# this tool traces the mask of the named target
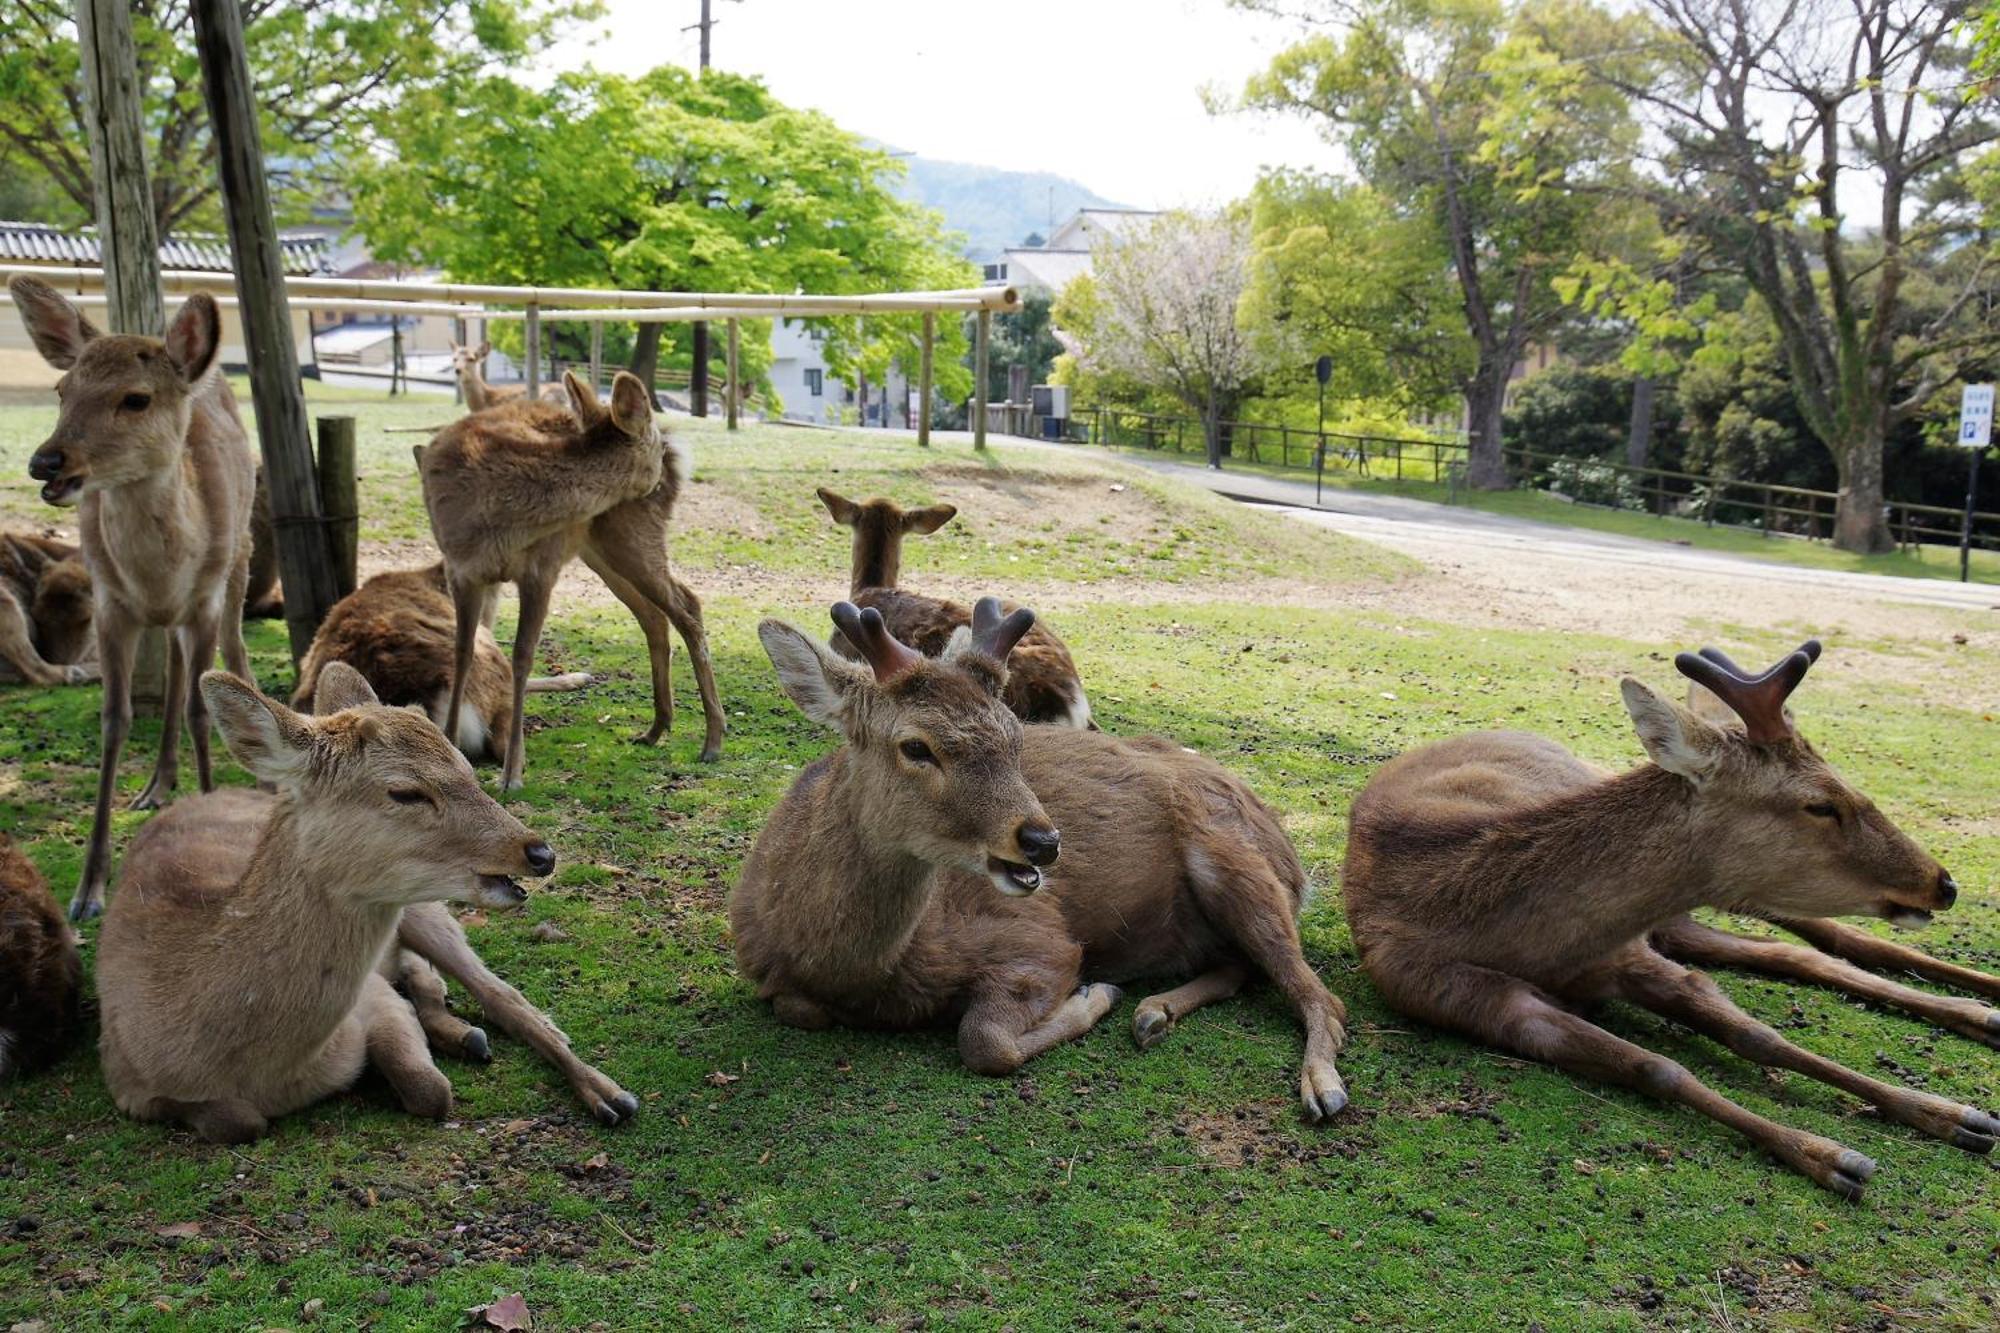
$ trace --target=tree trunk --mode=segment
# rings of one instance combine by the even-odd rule
[[[1847,443],[1835,451],[1841,485],[1834,526],[1833,543],[1840,550],[1868,554],[1886,553],[1895,549],[1894,539],[1883,512],[1885,494],[1882,439],[1878,432],[1866,432],[1863,439]]]
[[[1502,417],[1507,376],[1511,367],[1483,357],[1467,394],[1469,440],[1470,444],[1467,477],[1469,484],[1478,489],[1493,490],[1506,489],[1511,485],[1502,451]]]
[[[708,326],[706,322],[696,321],[691,326],[692,357],[689,407],[691,415],[705,418],[708,414],[708,373],[709,349]]]
[[[639,379],[653,398],[657,407],[657,396],[654,391],[663,326],[657,323],[641,323],[638,328],[628,368],[629,372]]]
[[[1648,375],[1635,378],[1626,452],[1626,463],[1633,467],[1648,467],[1653,430],[1656,393],[1656,381]]]

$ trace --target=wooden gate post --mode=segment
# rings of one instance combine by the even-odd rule
[[[316,475],[327,514],[329,535],[334,549],[336,588],[343,599],[357,587],[358,515],[356,461],[356,419],[351,416],[323,416],[316,419],[317,435]]]
[[[593,393],[598,391],[602,379],[603,341],[604,324],[600,321],[593,321],[590,326],[590,382]],[[652,385],[647,386],[650,395]]]
[[[927,311],[923,314],[920,359],[920,387],[917,426],[917,442],[920,447],[928,447],[930,442],[930,414],[933,389],[933,361],[935,334],[935,312]]]
[[[974,388],[972,399],[974,448],[982,450],[987,449],[987,391],[991,312],[983,307],[976,314]]]
[[[538,397],[540,385],[540,355],[541,349],[540,326],[540,313],[538,304],[531,303],[526,306],[524,331],[526,372],[526,397],[531,400]]]
[[[731,431],[739,430],[740,381],[739,376],[739,319],[732,318],[727,321],[726,372],[727,379],[726,428]]]

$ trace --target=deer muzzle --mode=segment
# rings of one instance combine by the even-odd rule
[[[55,505],[65,505],[73,502],[82,486],[81,475],[66,474],[67,456],[61,447],[45,444],[31,456],[28,466],[29,477],[44,483],[40,493],[45,502]]]

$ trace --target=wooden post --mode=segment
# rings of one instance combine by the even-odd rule
[[[467,346],[467,325],[464,317],[456,317],[452,320],[453,330],[453,343],[461,347]],[[457,376],[454,372],[453,379],[454,404],[463,402],[463,391]]]
[[[708,324],[704,321],[697,321],[691,325],[691,372],[689,406],[691,415],[704,418],[708,415]]]
[[[358,533],[358,508],[356,462],[356,419],[351,416],[321,416],[316,420],[317,438],[316,474],[328,521],[327,528],[334,551],[336,588],[342,598],[352,593],[357,585]]]
[[[923,314],[920,360],[920,385],[917,427],[917,442],[920,447],[928,447],[930,442],[930,413],[933,390],[933,361],[936,317],[934,312],[927,311]]]
[[[110,332],[159,337],[166,324],[160,290],[159,246],[144,148],[144,133],[130,5],[119,0],[78,0],[76,10],[97,223],[108,304],[105,317]],[[165,696],[166,650],[165,631],[150,627],[140,635],[131,681],[131,698],[138,711],[151,713]]]
[[[597,392],[601,383],[603,355],[603,322],[593,322],[590,326],[590,382],[593,392]],[[650,394],[651,386],[647,386]]]
[[[732,318],[727,321],[726,371],[726,428],[731,431],[739,429],[740,382],[739,377],[739,320]]]
[[[526,386],[526,396],[531,400],[538,396],[540,384],[540,358],[541,350],[539,305],[529,304],[525,309],[524,346]]]
[[[279,247],[270,201],[253,88],[245,56],[241,6],[234,0],[192,0],[196,44],[215,145],[250,370],[264,475],[268,485],[293,658],[302,657],[326,612],[338,598],[332,547],[323,523]]]
[[[981,450],[987,449],[987,414],[986,410],[990,330],[990,311],[982,308],[976,314],[974,385],[972,400],[974,447]]]

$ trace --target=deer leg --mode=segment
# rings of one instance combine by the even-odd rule
[[[450,576],[450,591],[454,605],[454,654],[447,707],[441,729],[447,737],[457,738],[466,682],[469,677],[477,633],[491,588]]]
[[[136,651],[138,627],[120,610],[100,603],[95,610],[100,665],[103,675],[100,770],[90,839],[76,893],[69,904],[71,921],[86,921],[100,913],[109,870],[110,810],[116,787],[117,767],[131,724],[130,682]]]
[[[634,617],[646,639],[652,682],[654,714],[651,726],[632,738],[636,744],[653,745],[672,729],[674,702],[670,666],[672,648],[671,624],[656,605],[613,568],[592,545],[584,549],[583,559]]]
[[[1735,1005],[1711,979],[1646,950],[1628,968],[1621,968],[1616,978],[1616,993],[1654,1012],[1677,1021],[1724,1044],[1735,1053],[1759,1065],[1790,1070],[1833,1086],[1875,1106],[1885,1118],[1907,1125],[1973,1153],[1990,1153],[2000,1135],[2000,1120],[1972,1107],[1922,1092],[1881,1082],[1797,1046]]]
[[[161,1099],[152,1109],[158,1118],[179,1120],[206,1142],[218,1144],[239,1144],[251,1142],[263,1135],[268,1128],[268,1120],[253,1104],[240,1098],[222,1098],[196,1102]]]
[[[153,773],[147,785],[128,807],[134,810],[155,810],[171,796],[177,783],[178,749],[189,681],[188,659],[180,631],[176,629],[167,633],[167,671],[164,696],[160,748]]]
[[[1919,951],[1830,919],[1776,919],[1774,923],[1806,940],[1816,948],[1861,966],[1912,974],[1930,982],[1966,990],[1990,999],[2000,1000],[2000,977],[1936,959]]]
[[[698,596],[672,576],[666,560],[663,534],[654,534],[648,539],[598,543],[598,548],[613,568],[659,608],[676,628],[687,646],[703,706],[706,730],[700,762],[718,761],[725,724],[714,679]]]
[[[0,657],[15,669],[27,683],[42,686],[61,685],[71,680],[64,666],[47,662],[35,648],[26,615],[11,592],[0,588]]]
[[[198,685],[199,676],[212,665],[218,640],[227,670],[254,687],[257,682],[250,665],[242,630],[250,569],[251,541],[246,532],[238,558],[230,573],[218,620],[219,630],[211,627],[207,652],[195,659],[190,678]],[[275,602],[282,615],[282,599]]]
[[[432,1061],[425,1034],[412,1007],[379,972],[371,972],[365,980],[356,1008],[365,1033],[367,1061],[385,1077],[404,1109],[414,1115],[441,1120],[450,1113],[453,1100],[451,1084]]]
[[[958,1038],[962,1062],[975,1072],[992,1075],[1009,1074],[1040,1053],[1081,1036],[1097,1024],[1123,997],[1119,987],[1105,983],[1090,983],[1075,990],[1037,1021],[1037,1010],[1011,991],[992,989],[975,998],[960,1022]]]
[[[1170,991],[1148,997],[1140,1002],[1133,1020],[1133,1037],[1141,1049],[1149,1049],[1167,1036],[1181,1019],[1201,1007],[1233,996],[1239,992],[1248,976],[1247,966],[1240,962],[1230,962],[1209,971]]]
[[[502,777],[502,791],[514,791],[522,787],[525,758],[525,702],[527,682],[532,670],[539,639],[546,621],[554,579],[539,568],[523,574],[517,582],[520,600],[519,615],[512,652],[513,688],[513,707]]]
[[[1731,1128],[1820,1185],[1850,1199],[1858,1199],[1876,1168],[1872,1160],[1834,1141],[1774,1122],[1733,1102],[1704,1085],[1679,1063],[1618,1037],[1566,1009],[1526,981],[1474,965],[1454,962],[1408,981],[1388,980],[1388,969],[1370,970],[1396,1007],[1416,1017],[1574,1073],[1623,1086],[1691,1108]]]
[[[191,664],[186,674],[187,724],[194,745],[200,791],[207,792],[214,790],[212,775],[210,718],[206,699],[199,687],[200,676],[214,660],[217,644],[217,627],[211,623],[203,623],[180,632],[185,660]],[[254,680],[246,676],[252,685]]]
[[[616,1125],[636,1114],[638,1099],[574,1054],[565,1035],[519,992],[491,972],[472,949],[457,921],[439,904],[428,904],[404,910],[399,927],[399,941],[465,987],[480,1005],[486,1017],[504,1031],[528,1044],[545,1060],[562,1072],[584,1105],[603,1124]]]
[[[1718,930],[1684,917],[1655,930],[1650,937],[1654,949],[1678,963],[1703,967],[1734,967],[1782,978],[1811,983],[1907,1012],[1991,1046],[2000,1047],[2000,1012],[1976,1001],[1930,994],[1867,972],[1826,953],[1780,941],[1744,936]]]
[[[833,1017],[827,1009],[814,1000],[794,993],[782,992],[771,997],[773,1013],[777,1020],[785,1025],[807,1030],[823,1030],[833,1026]]]
[[[449,1011],[444,979],[427,960],[407,949],[397,949],[384,962],[396,971],[391,983],[400,985],[434,1049],[440,1049],[481,1064],[491,1062],[490,1042],[483,1030],[467,1023]]]

